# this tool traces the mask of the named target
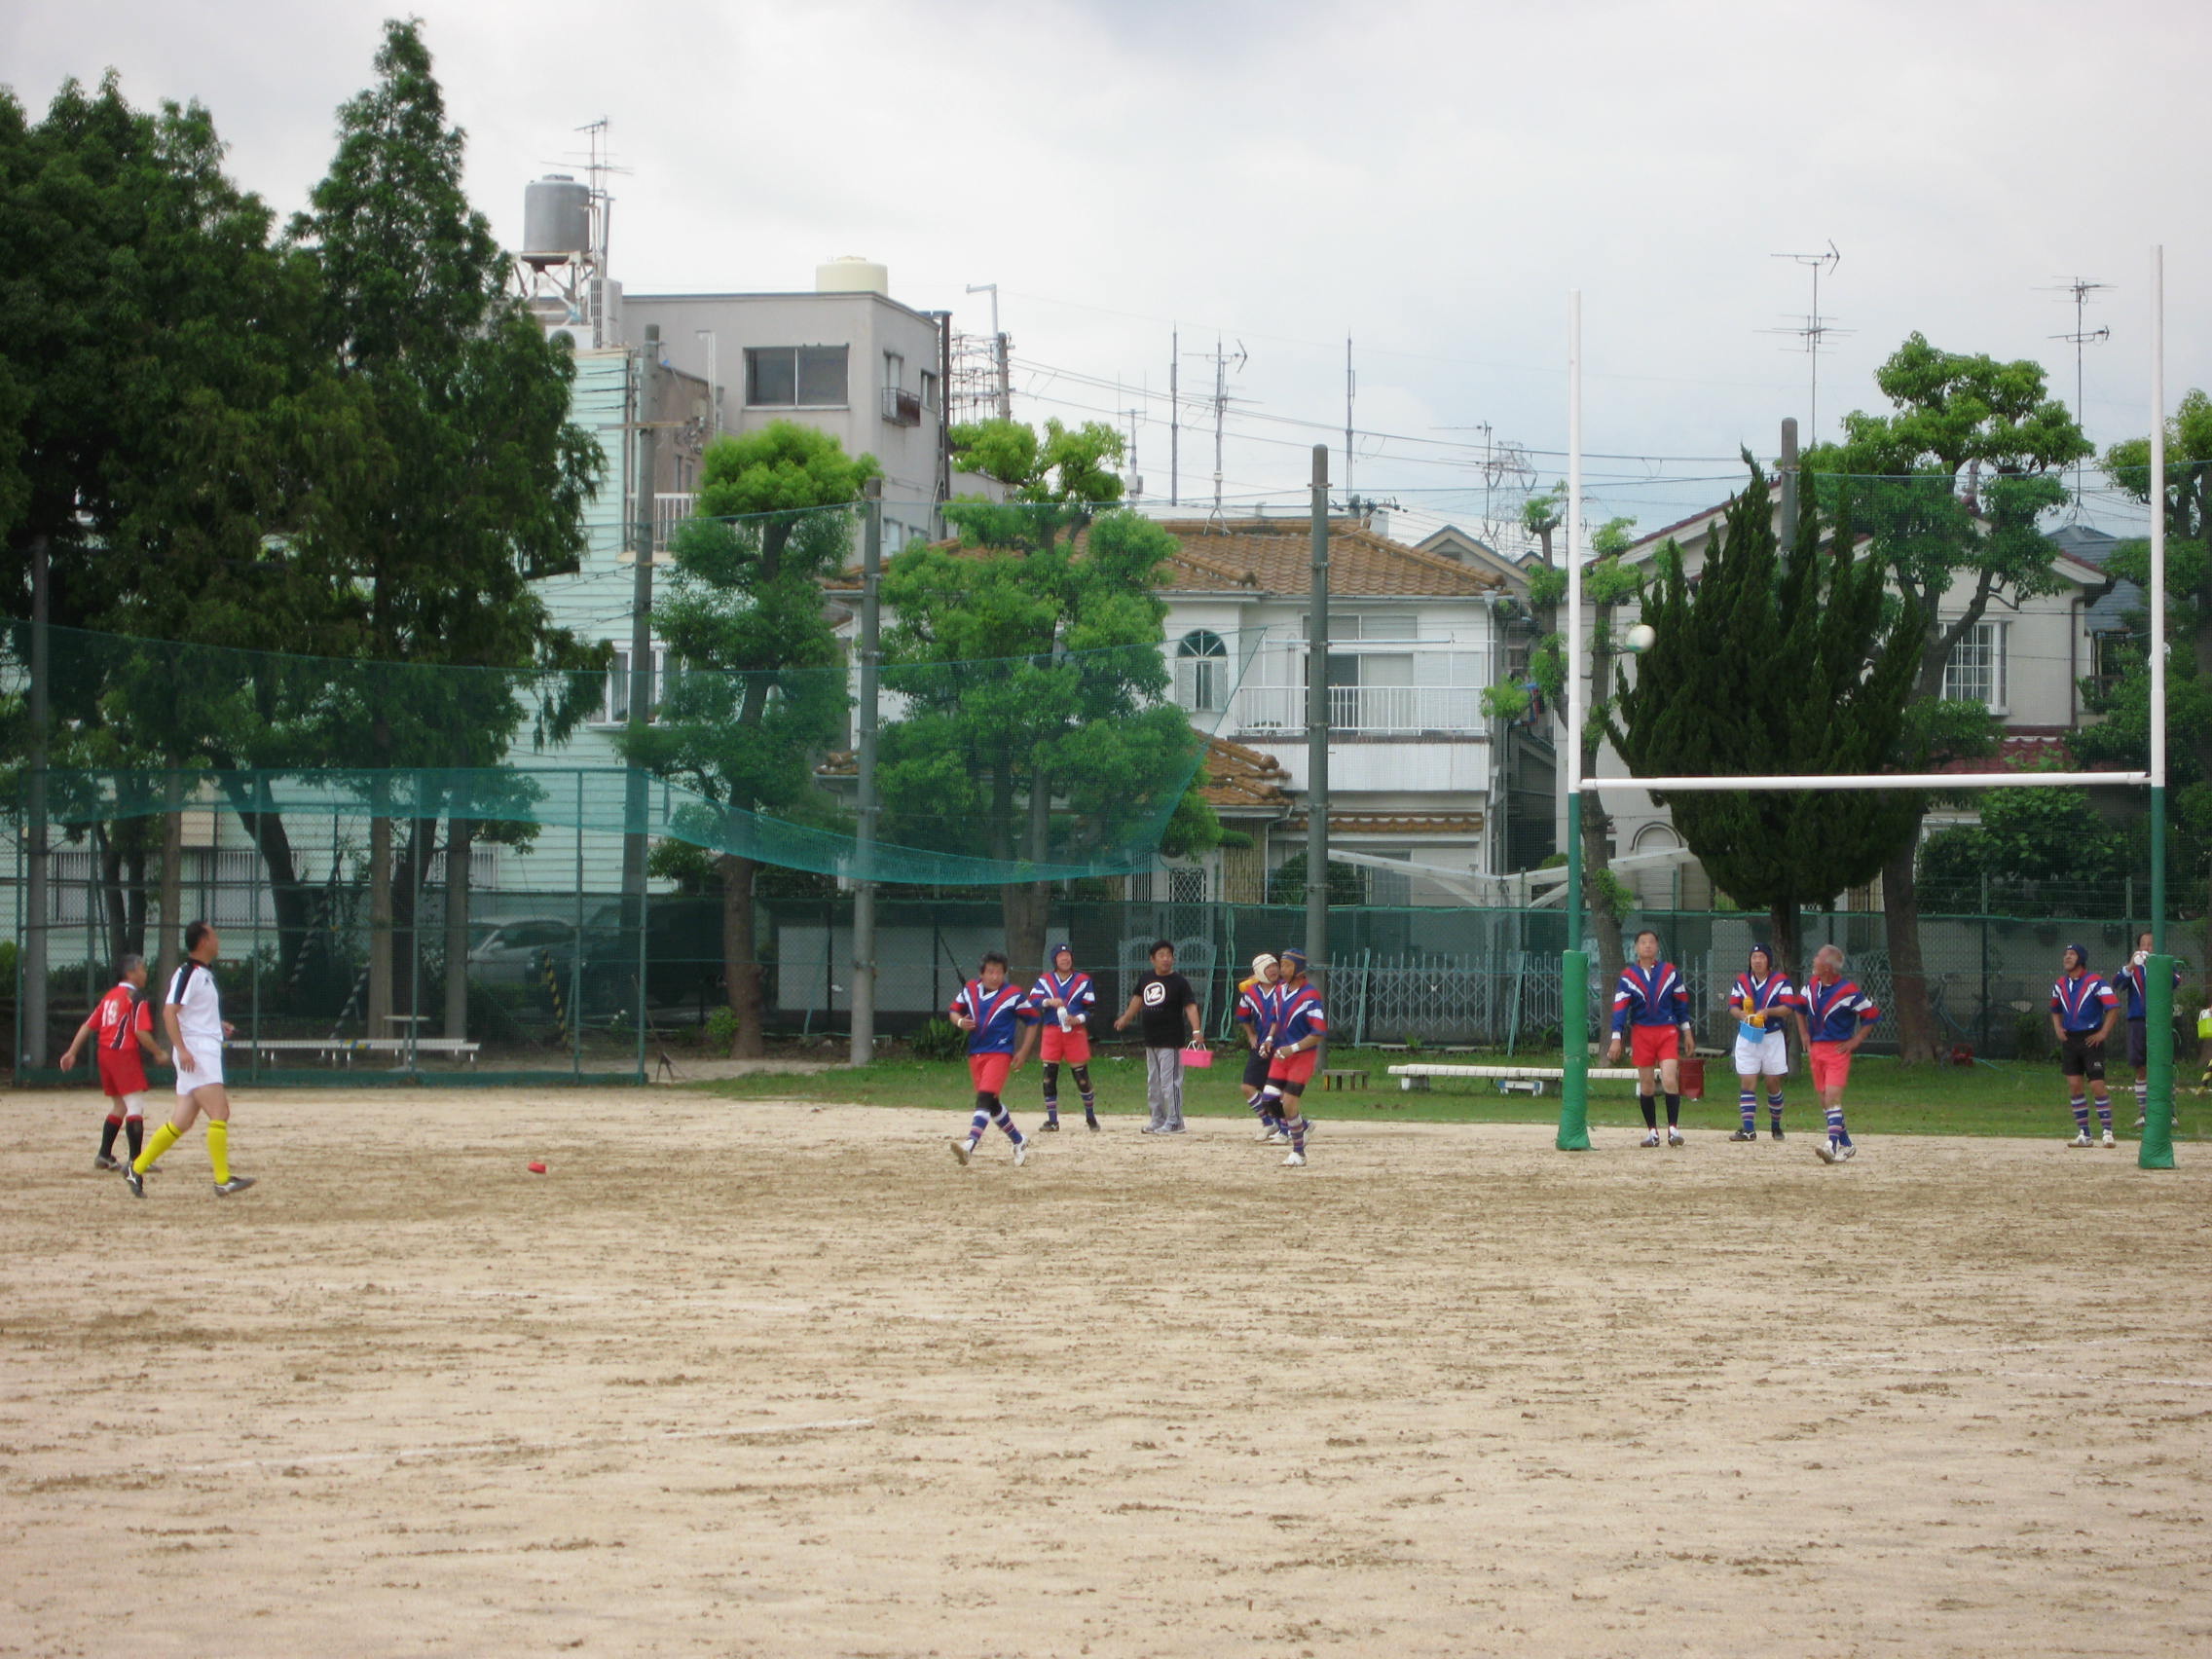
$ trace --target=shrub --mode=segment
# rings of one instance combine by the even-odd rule
[[[941,1061],[957,1060],[965,1051],[968,1035],[945,1018],[932,1018],[909,1039],[909,1049],[917,1058]]]

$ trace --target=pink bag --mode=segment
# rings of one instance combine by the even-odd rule
[[[1205,1069],[1212,1065],[1214,1056],[1210,1049],[1187,1047],[1180,1051],[1182,1063],[1187,1068]]]

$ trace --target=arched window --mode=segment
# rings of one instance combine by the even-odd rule
[[[1195,630],[1183,636],[1176,645],[1175,681],[1177,700],[1193,713],[1219,713],[1224,709],[1227,684],[1228,649],[1221,636],[1206,630]]]

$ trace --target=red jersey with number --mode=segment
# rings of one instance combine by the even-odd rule
[[[151,1005],[128,982],[117,984],[101,998],[94,1011],[95,1031],[100,1078],[104,1093],[115,1096],[144,1091],[149,1088],[144,1069],[144,1051],[136,1037],[141,1032],[152,1035]]]

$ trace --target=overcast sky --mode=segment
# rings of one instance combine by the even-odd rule
[[[1138,458],[1149,495],[1167,490],[1170,328],[1180,322],[1186,400],[1211,393],[1214,331],[1249,357],[1230,382],[1229,497],[1298,496],[1323,423],[1342,483],[1346,335],[1358,366],[1356,486],[1419,511],[1412,528],[1483,514],[1482,430],[1526,446],[1544,483],[1564,464],[1566,295],[1584,293],[1587,449],[1652,461],[1592,461],[1593,515],[1634,514],[1647,530],[1721,494],[1738,445],[1771,455],[1782,416],[1809,417],[1808,357],[1785,329],[1809,311],[1809,273],[1776,254],[1840,248],[1821,308],[1842,329],[1819,359],[1821,429],[1847,409],[1878,407],[1871,370],[1914,328],[1946,349],[2040,358],[2074,402],[2071,277],[2113,283],[2089,306],[2084,424],[2098,444],[2147,430],[2149,248],[2166,245],[2168,387],[2212,386],[2212,236],[2203,207],[2212,115],[2204,79],[2212,8],[2201,0],[1771,2],[1308,5],[1299,0],[632,1],[623,5],[418,3],[453,117],[469,131],[469,189],[511,246],[528,179],[580,163],[582,123],[611,121],[614,273],[630,291],[806,288],[823,258],[854,252],[888,264],[895,297],[985,331],[989,303],[965,285],[996,281],[1016,362],[1017,414],[1071,419],[1145,405]],[[0,75],[35,113],[64,79],[118,70],[133,102],[197,98],[211,109],[239,178],[288,213],[328,164],[336,105],[366,82],[387,5],[355,0],[15,0],[0,9]],[[1182,438],[1183,497],[1211,497],[1211,411],[1189,407]],[[2093,516],[2119,530],[2128,517],[2101,498]]]

